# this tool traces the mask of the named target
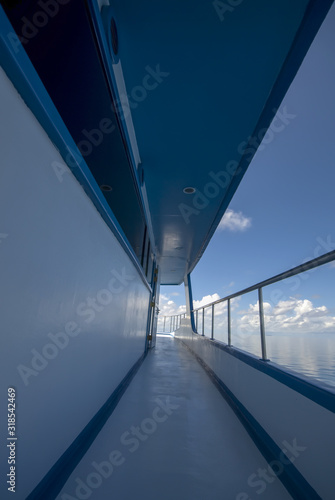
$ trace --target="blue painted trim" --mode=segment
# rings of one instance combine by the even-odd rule
[[[188,300],[189,305],[190,309],[190,315],[191,327],[194,332],[195,330],[194,314],[193,309],[193,294],[192,290],[191,277],[190,272],[186,277],[186,283],[187,285],[185,289],[187,291],[187,295],[186,300]]]
[[[83,430],[34,489],[27,497],[26,500],[39,500],[52,499],[56,498],[72,473],[98,435],[101,430],[111,415],[146,357],[146,352],[144,352],[137,362],[133,366],[114,391],[105,403],[90,421]]]
[[[124,233],[102,193],[86,163],[60,116],[31,62],[22,46],[18,40],[15,49],[7,35],[15,36],[15,32],[3,10],[0,5],[0,59],[1,65],[9,78],[27,105],[31,110],[68,166],[91,200],[109,228],[113,233],[134,265],[146,287],[151,293],[151,288],[137,258]]]
[[[210,378],[213,383],[230,406],[241,422],[257,447],[269,464],[273,461],[278,461],[282,463],[284,470],[277,476],[294,499],[301,500],[322,500],[321,498],[292,463],[286,464],[282,462],[281,457],[288,461],[287,456],[258,422],[215,373],[187,344],[181,340],[181,341],[194,356]]]
[[[271,377],[314,402],[325,408],[335,414],[335,392],[331,392],[332,388],[327,389],[318,385],[318,381],[313,382],[308,378],[302,375],[291,372],[287,369],[270,361],[264,361],[253,355],[245,352],[216,340],[212,340],[206,337],[203,337],[193,331],[193,334],[203,341],[212,343],[217,348],[238,359],[246,364]]]

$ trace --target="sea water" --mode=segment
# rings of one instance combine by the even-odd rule
[[[267,356],[271,361],[283,366],[291,369],[301,374],[311,377],[311,382],[316,379],[335,387],[335,333],[331,334],[327,333],[308,333],[306,334],[267,334],[266,338]],[[261,357],[261,349],[260,336],[255,334],[247,336],[239,336],[239,338],[232,339],[232,344],[237,347]]]

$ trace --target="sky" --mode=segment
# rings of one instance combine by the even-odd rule
[[[332,149],[335,142],[335,105],[334,88],[335,66],[335,6],[332,6],[279,109],[289,117],[282,130],[273,132],[259,148],[202,258],[191,275],[194,304],[197,307],[226,296],[298,265],[317,256],[335,249],[335,234],[334,215],[335,159]],[[279,332],[294,325],[297,331],[335,331],[335,310],[334,289],[335,267],[334,262],[304,275],[263,290],[267,320]],[[161,286],[160,306],[161,316],[183,312],[185,301],[183,286]],[[251,324],[257,298],[255,292],[240,299],[240,318],[247,312]]]

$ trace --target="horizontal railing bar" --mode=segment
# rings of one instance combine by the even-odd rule
[[[263,281],[237,292],[200,307],[191,311],[194,312],[203,309],[222,302],[226,301],[256,290],[265,286],[270,285],[277,282],[296,275],[309,270],[320,266],[330,262],[335,259],[335,250],[323,255],[291,269],[266,280]]]

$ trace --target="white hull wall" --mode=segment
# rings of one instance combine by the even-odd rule
[[[6,396],[8,387],[15,387],[17,397],[17,490],[20,498],[25,498],[38,483],[101,407],[144,351],[145,344],[149,291],[129,258],[71,172],[61,172],[64,162],[35,118],[0,68],[0,90],[1,112],[0,135],[1,149],[0,192],[0,233],[1,375],[2,437],[7,436],[6,413]],[[8,473],[7,450],[1,446],[2,479]]]
[[[296,452],[297,457],[288,450],[287,456],[292,459],[293,464],[320,496],[324,500],[330,500],[334,499],[335,479],[333,471],[335,460],[334,438],[335,420],[335,414],[273,378],[265,374],[224,351],[216,347],[214,343],[192,332],[188,320],[182,320],[182,326],[174,335],[182,340],[208,365],[265,430],[281,449],[285,449],[284,440],[292,445],[295,439],[299,448]],[[301,451],[300,447],[306,448]]]

